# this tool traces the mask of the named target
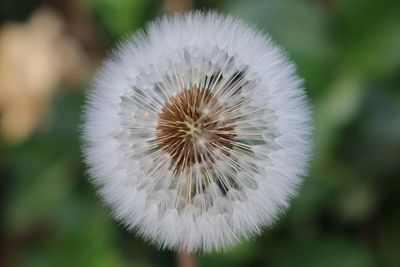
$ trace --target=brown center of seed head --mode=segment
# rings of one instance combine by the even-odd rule
[[[157,132],[157,137],[158,145],[162,150],[171,156],[175,172],[181,173],[190,169],[194,164],[198,163],[200,167],[210,168],[216,158],[215,151],[218,150],[226,155],[230,154],[235,136],[235,127],[232,120],[227,119],[228,107],[225,107],[219,103],[217,98],[207,89],[194,88],[184,90],[178,94],[170,97],[168,101],[163,107],[158,117]]]

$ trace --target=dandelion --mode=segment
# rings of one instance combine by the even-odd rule
[[[270,226],[287,207],[305,173],[309,151],[310,113],[301,80],[296,76],[294,67],[278,47],[263,33],[235,18],[214,13],[195,12],[160,19],[150,24],[144,32],[139,32],[121,44],[105,62],[95,78],[87,99],[83,136],[85,159],[90,168],[91,177],[105,201],[112,209],[114,216],[129,229],[135,231],[158,247],[189,251],[209,251],[225,249],[241,240],[259,234],[265,226]]]

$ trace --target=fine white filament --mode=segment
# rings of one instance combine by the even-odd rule
[[[235,18],[214,13],[194,12],[160,19],[148,25],[145,32],[139,32],[117,47],[111,57],[106,59],[94,80],[87,98],[83,135],[85,160],[88,164],[91,178],[105,201],[112,209],[114,216],[129,229],[137,232],[151,242],[162,248],[191,251],[208,251],[224,249],[243,239],[259,234],[263,227],[268,226],[286,209],[305,173],[309,156],[310,112],[301,81],[295,74],[295,69],[278,47],[273,44],[268,36]]]

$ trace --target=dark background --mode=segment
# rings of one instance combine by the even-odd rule
[[[243,242],[228,252],[197,256],[198,266],[216,266],[337,267],[400,266],[400,1],[358,0],[292,0],[259,1],[221,0],[194,1],[102,0],[76,1],[21,1],[0,0],[0,257],[0,266],[50,266],[143,267],[176,265],[174,252],[158,251],[133,234],[128,234],[112,217],[86,178],[79,145],[79,126],[85,89],[92,74],[112,45],[160,14],[190,8],[211,8],[237,16],[264,29],[286,50],[304,79],[314,112],[314,154],[309,175],[289,210],[272,229],[266,229],[262,235],[249,242]]]

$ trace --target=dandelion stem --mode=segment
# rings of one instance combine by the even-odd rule
[[[180,251],[182,252],[178,252],[177,259],[178,257],[178,266],[181,267],[195,267],[195,259],[194,255],[185,251]]]

